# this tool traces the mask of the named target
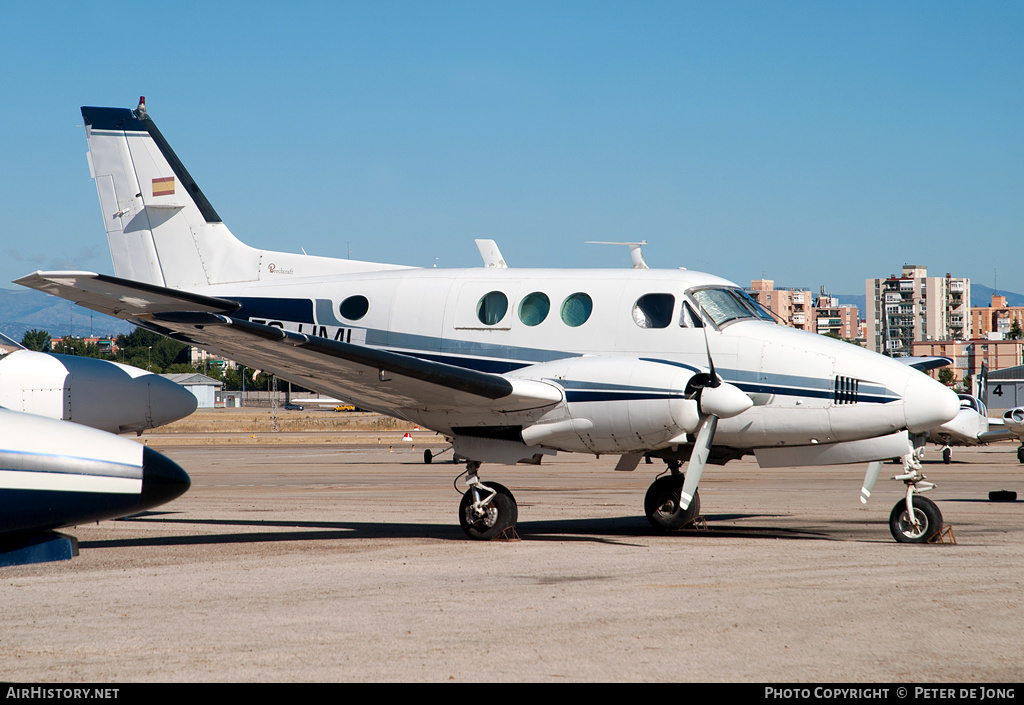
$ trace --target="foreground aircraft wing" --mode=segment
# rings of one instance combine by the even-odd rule
[[[535,408],[557,403],[563,398],[560,388],[534,380],[514,379],[364,346],[289,331],[229,316],[239,305],[234,301],[196,295],[89,272],[37,272],[14,282],[50,293],[107,314],[126,319],[190,345],[198,346],[227,358],[246,361],[247,365],[291,380],[315,390],[351,400],[364,408],[400,416],[402,409],[462,410],[468,407],[505,411]]]

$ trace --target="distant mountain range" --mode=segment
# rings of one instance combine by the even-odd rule
[[[60,298],[27,288],[13,289],[0,288],[0,333],[20,342],[27,330],[36,329],[47,331],[53,339],[69,335],[81,337],[113,335],[132,332],[135,327],[125,321],[88,310]]]

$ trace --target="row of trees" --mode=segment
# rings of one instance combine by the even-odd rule
[[[190,362],[189,346],[141,328],[137,328],[130,334],[121,334],[116,337],[117,353],[103,353],[97,345],[66,336],[52,346],[52,337],[47,331],[35,329],[26,331],[20,344],[31,350],[89,357],[119,362],[160,374],[189,373],[201,373],[223,382],[225,391],[243,390],[243,374],[245,390],[269,390],[273,387],[271,375],[259,374],[254,377],[252,368],[226,369],[218,365],[193,366]]]

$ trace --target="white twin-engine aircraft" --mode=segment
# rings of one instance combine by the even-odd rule
[[[920,492],[931,487],[921,475],[910,436],[951,420],[960,408],[955,394],[919,371],[853,345],[779,325],[733,282],[695,271],[648,269],[636,250],[632,270],[509,269],[492,241],[478,242],[486,267],[456,270],[408,267],[258,250],[235,239],[140,103],[137,109],[83,107],[91,173],[96,183],[116,277],[77,271],[37,272],[17,282],[107,313],[367,409],[406,419],[444,434],[467,462],[468,485],[458,515],[468,536],[486,540],[507,532],[517,521],[517,504],[505,486],[480,479],[481,463],[535,462],[557,451],[621,455],[617,470],[633,470],[644,455],[666,459],[671,472],[653,483],[644,502],[647,517],[656,528],[675,529],[689,524],[699,510],[698,483],[707,462],[718,464],[753,453],[762,467],[869,463],[861,499],[868,497],[884,458],[904,457],[906,493],[891,513],[891,528],[898,542],[924,542],[942,529],[941,513]]]

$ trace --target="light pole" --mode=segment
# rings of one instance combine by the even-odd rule
[[[148,346],[148,356],[147,371],[151,371],[151,360],[152,346]]]

